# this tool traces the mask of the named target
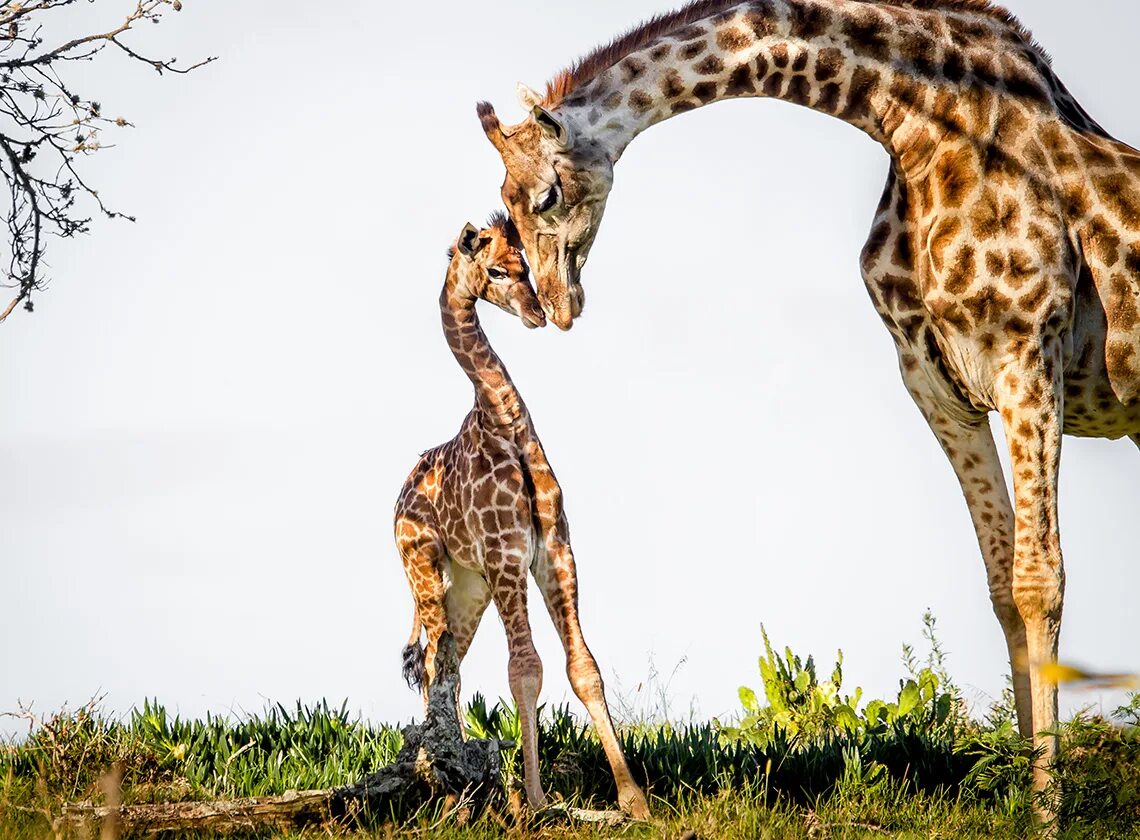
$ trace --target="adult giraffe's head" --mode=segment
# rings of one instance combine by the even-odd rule
[[[539,101],[538,95],[520,85],[519,98],[530,113],[524,121],[514,126],[502,126],[489,102],[480,103],[477,109],[484,131],[502,157],[507,172],[500,192],[520,235],[537,282],[539,299],[548,317],[559,329],[568,330],[583,308],[584,296],[579,275],[591,247],[612,183],[612,162],[599,144],[590,138],[575,137],[574,127]]]

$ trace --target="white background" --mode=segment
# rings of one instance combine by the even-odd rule
[[[495,4],[335,2],[185,0],[185,11],[137,34],[132,44],[186,60],[217,53],[222,60],[187,77],[161,77],[117,54],[78,68],[80,91],[138,125],[103,136],[116,145],[85,163],[106,201],[138,215],[138,223],[96,221],[93,236],[51,245],[51,290],[0,329],[0,710],[31,700],[43,712],[102,693],[111,712],[154,697],[182,713],[258,711],[268,701],[331,699],[381,721],[408,720],[420,702],[399,680],[399,654],[410,627],[411,601],[391,536],[391,505],[419,452],[455,434],[472,394],[441,338],[436,303],[447,247],[466,220],[480,221],[497,203],[503,167],[473,115],[477,99],[491,98],[506,122],[520,118],[515,81],[537,86],[572,58],[657,10],[662,0],[567,4],[517,0]],[[999,693],[1008,666],[966,509],[949,466],[899,381],[892,343],[869,305],[856,264],[888,167],[883,150],[850,126],[781,102],[735,100],[665,123],[635,142],[619,165],[608,211],[585,275],[588,309],[572,333],[530,332],[493,309],[484,312],[486,326],[526,398],[566,494],[580,571],[584,627],[612,691],[637,709],[657,703],[648,675],[660,670],[675,714],[723,715],[737,708],[737,685],[756,685],[761,621],[775,641],[829,662],[843,647],[848,685],[881,695],[897,689],[900,642],[918,640],[923,609],[936,613],[952,671],[979,705]],[[1062,657],[1103,670],[1139,668],[1135,600],[1140,458],[1131,443],[1066,439],[1061,499],[1068,582]],[[1124,2],[1010,2],[1053,54],[1060,75],[1096,118],[1123,140],[1140,141],[1133,56],[1140,9]],[[507,695],[504,633],[491,613],[465,665],[465,692]],[[571,699],[556,638],[535,599],[534,629],[546,666],[545,700]],[[74,6],[75,25],[106,29],[133,1]],[[1064,693],[1066,709],[1118,697]]]

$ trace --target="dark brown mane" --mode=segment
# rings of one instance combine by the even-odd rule
[[[579,59],[548,82],[542,104],[546,107],[555,107],[575,90],[585,85],[626,56],[646,47],[663,36],[735,6],[744,4],[748,0],[695,0],[678,10],[657,15]],[[1009,27],[1021,38],[1032,45],[1032,36],[1011,12],[986,0],[852,0],[877,5],[903,7],[926,11],[959,11],[980,13],[994,18]],[[1042,56],[1046,57],[1043,51],[1033,45]]]

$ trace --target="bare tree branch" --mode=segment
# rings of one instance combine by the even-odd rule
[[[0,2],[0,176],[7,187],[10,201],[5,220],[10,254],[9,265],[0,278],[0,286],[16,289],[15,297],[0,314],[0,324],[20,305],[31,312],[34,294],[47,287],[42,269],[48,234],[64,238],[87,232],[91,218],[83,215],[77,202],[92,203],[104,217],[134,221],[134,217],[108,207],[95,189],[78,173],[78,161],[108,146],[100,138],[102,129],[133,127],[124,117],[105,117],[99,101],[78,94],[67,77],[72,62],[92,61],[109,45],[133,60],[146,64],[160,74],[167,72],[184,74],[217,60],[212,56],[182,68],[175,59],[151,58],[123,40],[139,22],[158,23],[168,8],[179,12],[183,0],[130,0],[135,4],[118,25],[103,32],[78,36],[52,44],[44,34],[44,22],[51,11],[75,4],[79,0],[30,0],[26,2]]]

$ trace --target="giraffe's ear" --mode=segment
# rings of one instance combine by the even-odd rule
[[[544,132],[548,136],[555,140],[558,144],[564,147],[569,145],[570,135],[565,123],[544,107],[536,104],[532,109],[532,114],[535,121]]]
[[[479,231],[469,222],[464,225],[457,240],[456,247],[463,256],[469,259],[480,249]]]
[[[531,88],[520,81],[516,87],[516,92],[520,103],[524,110],[533,112],[534,108],[539,105],[542,100],[541,95]]]

